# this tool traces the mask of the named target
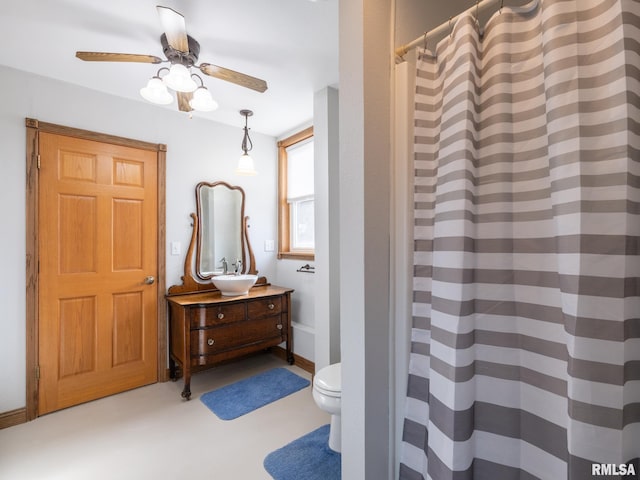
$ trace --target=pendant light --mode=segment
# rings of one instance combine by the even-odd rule
[[[254,167],[254,162],[252,158],[248,153],[253,147],[252,142],[249,136],[248,121],[248,117],[253,115],[253,111],[244,109],[240,111],[240,114],[245,117],[244,135],[241,146],[243,153],[240,158],[235,172],[237,175],[252,176],[258,175]]]

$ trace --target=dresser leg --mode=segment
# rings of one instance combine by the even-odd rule
[[[184,388],[181,394],[182,398],[186,399],[187,401],[190,400],[191,394],[190,385],[191,373],[190,368],[184,368],[183,372],[184,380]]]
[[[181,394],[182,398],[187,399],[185,400],[189,401],[191,396],[190,385],[186,383],[185,384],[184,388]]]
[[[294,365],[293,343],[292,339],[293,333],[291,325],[291,323],[289,320],[288,324],[289,324],[287,340],[286,341],[286,355],[287,361],[290,365]]]
[[[286,358],[289,365],[293,365],[294,363],[294,356],[291,348],[290,345],[287,345],[286,354]]]

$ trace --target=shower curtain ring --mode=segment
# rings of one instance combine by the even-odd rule
[[[451,38],[452,33],[452,29],[451,25],[452,17],[450,17],[449,20],[449,27],[450,31],[449,35]]]
[[[502,11],[504,2],[504,0],[501,0],[500,9],[499,7],[499,12],[501,15]]]
[[[476,25],[478,28],[480,24],[478,16],[479,10],[479,4],[480,0],[476,0],[476,6],[475,19]]]
[[[423,45],[423,49],[426,53],[427,48],[428,32],[429,31],[425,31],[424,34]]]

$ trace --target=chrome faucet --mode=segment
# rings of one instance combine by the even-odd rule
[[[235,266],[235,275],[241,275],[242,273],[242,261],[241,259],[237,259],[233,266]]]
[[[228,266],[227,261],[225,257],[224,257],[219,261],[222,263],[223,273],[225,276],[228,272]]]

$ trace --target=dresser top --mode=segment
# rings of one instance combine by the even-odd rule
[[[236,301],[241,301],[249,299],[280,295],[293,292],[295,289],[281,287],[273,285],[268,285],[264,286],[256,286],[250,289],[247,295],[229,296],[222,296],[219,291],[209,292],[200,292],[178,295],[166,296],[168,302],[182,306],[201,305],[207,305],[219,303],[224,303]]]

